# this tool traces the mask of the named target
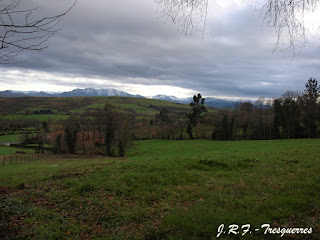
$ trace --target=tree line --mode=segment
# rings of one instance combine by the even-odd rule
[[[232,109],[216,110],[216,112],[208,112],[205,107],[205,99],[199,94],[194,96],[193,101],[190,103],[191,111],[184,116],[171,113],[163,108],[152,123],[159,127],[158,132],[154,126],[154,134],[149,134],[149,138],[186,139],[192,139],[196,138],[200,139],[225,140],[257,140],[320,137],[320,113],[319,94],[320,88],[316,79],[310,78],[305,85],[305,90],[301,92],[287,91],[280,97],[275,100],[260,98],[254,102],[243,102],[238,104]]]
[[[285,92],[281,97],[271,101],[260,98],[254,103],[247,102],[240,104],[233,111],[221,112],[220,119],[214,119],[216,128],[213,134],[212,138],[222,140],[255,139],[279,139],[302,138],[311,138],[320,136],[320,105],[318,100],[320,88],[316,79],[310,78],[305,86],[305,90],[302,93],[290,91]]]
[[[79,116],[72,116],[66,120],[60,120],[59,123],[55,126],[55,130],[47,134],[46,143],[49,143],[52,147],[54,153],[68,153],[73,154],[77,153],[88,154],[101,154],[116,157],[114,156],[124,157],[130,139],[129,130],[130,132],[129,126],[131,119],[130,115],[117,111],[112,106],[107,105],[102,109],[96,109],[96,111],[87,111]]]
[[[310,78],[306,83],[304,91],[298,92],[287,91],[280,97],[273,100],[260,98],[254,102],[243,102],[238,104],[232,109],[224,109],[208,110],[205,106],[205,99],[199,94],[194,96],[190,106],[190,112],[179,112],[163,108],[153,117],[148,116],[142,117],[136,116],[134,111],[126,112],[120,110],[111,105],[106,104],[104,108],[100,108],[87,110],[80,114],[71,115],[69,119],[42,122],[26,119],[18,119],[5,119],[1,120],[3,131],[17,130],[23,127],[31,127],[39,132],[36,137],[23,136],[25,144],[36,141],[39,145],[39,153],[46,144],[51,146],[53,152],[58,153],[83,154],[117,156],[123,157],[132,140],[159,139],[177,140],[198,139],[227,140],[258,140],[320,137],[320,108],[319,97],[320,87],[316,79]]]
[[[320,105],[318,100],[320,88],[316,79],[310,78],[305,86],[305,90],[300,93],[289,91],[285,92],[281,97],[272,101],[261,98],[254,102],[244,102],[239,104],[233,109],[222,109],[212,112],[206,110],[204,98],[199,94],[194,96],[190,106],[190,112],[186,113],[171,112],[164,107],[152,118],[136,118],[134,114],[122,113],[110,106],[91,112],[84,112],[79,118],[71,117],[63,122],[63,131],[51,139],[55,152],[84,153],[105,154],[111,156],[125,156],[125,152],[131,140],[158,139],[173,139],[177,140],[192,139],[235,140],[258,140],[320,137]]]

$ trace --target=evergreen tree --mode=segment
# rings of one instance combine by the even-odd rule
[[[316,79],[312,78],[310,78],[306,84],[305,86],[306,88],[299,99],[303,112],[303,121],[307,129],[307,136],[309,137],[313,137],[315,136],[316,126],[316,121],[318,120],[319,108],[317,103],[319,96],[320,86],[318,86],[318,83]]]
[[[200,93],[198,95],[194,95],[193,97],[193,101],[190,104],[191,108],[192,107],[191,111],[187,114],[189,121],[187,128],[187,132],[189,135],[191,139],[193,139],[192,130],[200,121],[201,124],[204,120],[204,116],[203,113],[207,112],[207,110],[205,106],[204,107],[205,99],[204,97],[203,99]]]

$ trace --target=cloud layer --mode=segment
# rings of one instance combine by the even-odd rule
[[[50,48],[42,52],[25,52],[19,58],[25,60],[22,64],[8,65],[0,65],[0,90],[21,88],[21,82],[26,90],[44,86],[56,90],[68,90],[74,88],[92,87],[99,88],[113,88],[148,96],[161,93],[180,96],[201,92],[204,96],[252,98],[261,96],[268,97],[277,97],[287,90],[303,90],[305,82],[311,77],[319,78],[320,56],[316,41],[312,42],[293,57],[290,51],[272,53],[275,41],[275,34],[269,29],[263,28],[258,14],[242,6],[235,0],[225,1],[218,5],[211,5],[203,38],[201,32],[195,32],[190,36],[185,36],[177,31],[177,26],[168,22],[164,23],[156,4],[151,0],[112,0],[108,1],[96,0],[87,1],[79,0],[77,4],[61,23],[62,30],[50,39]],[[35,1],[42,13],[53,14],[67,8],[71,1],[61,0],[54,3],[47,1]]]

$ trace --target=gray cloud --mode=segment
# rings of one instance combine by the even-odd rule
[[[62,30],[50,39],[50,48],[43,52],[25,52],[19,57],[27,61],[22,64],[0,66],[1,70],[14,69],[45,72],[49,74],[71,75],[89,79],[89,80],[76,82],[71,80],[43,79],[47,83],[81,87],[100,87],[103,83],[103,79],[112,79],[115,83],[130,84],[155,85],[167,85],[196,90],[207,96],[256,97],[262,96],[269,97],[279,96],[287,90],[302,90],[306,81],[310,77],[319,77],[319,51],[315,51],[315,43],[311,43],[293,58],[291,52],[272,52],[275,41],[274,32],[261,28],[261,23],[256,14],[244,8],[238,8],[228,11],[216,7],[218,12],[224,10],[223,14],[214,14],[208,18],[203,41],[201,41],[201,33],[194,32],[192,36],[181,35],[177,30],[177,26],[163,21],[156,12],[156,6],[152,0],[110,1],[94,0],[90,1],[80,0],[73,10],[64,18],[61,25]],[[66,7],[71,2],[60,0],[54,9],[49,1],[41,1],[37,3],[45,13],[53,13]],[[90,82],[91,78],[101,78],[101,84]],[[25,79],[26,85],[32,83],[33,79]],[[1,81],[6,82],[13,80],[2,77]]]

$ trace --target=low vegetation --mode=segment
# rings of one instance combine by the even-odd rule
[[[86,157],[62,155],[53,155],[36,162],[0,167],[1,195],[1,239],[154,239],[215,239],[220,224],[228,225],[234,223],[240,225],[250,223],[253,228],[260,228],[262,224],[267,223],[274,227],[312,227],[313,233],[309,237],[317,239],[320,229],[320,199],[318,193],[319,189],[320,155],[318,150],[320,139],[286,140],[225,142],[200,140],[180,141],[153,140],[134,142],[134,146],[127,152],[127,158]],[[261,231],[245,235],[243,239],[279,239],[279,235],[266,235]],[[285,235],[299,239],[304,239],[306,235]],[[230,235],[231,240],[239,236]]]

